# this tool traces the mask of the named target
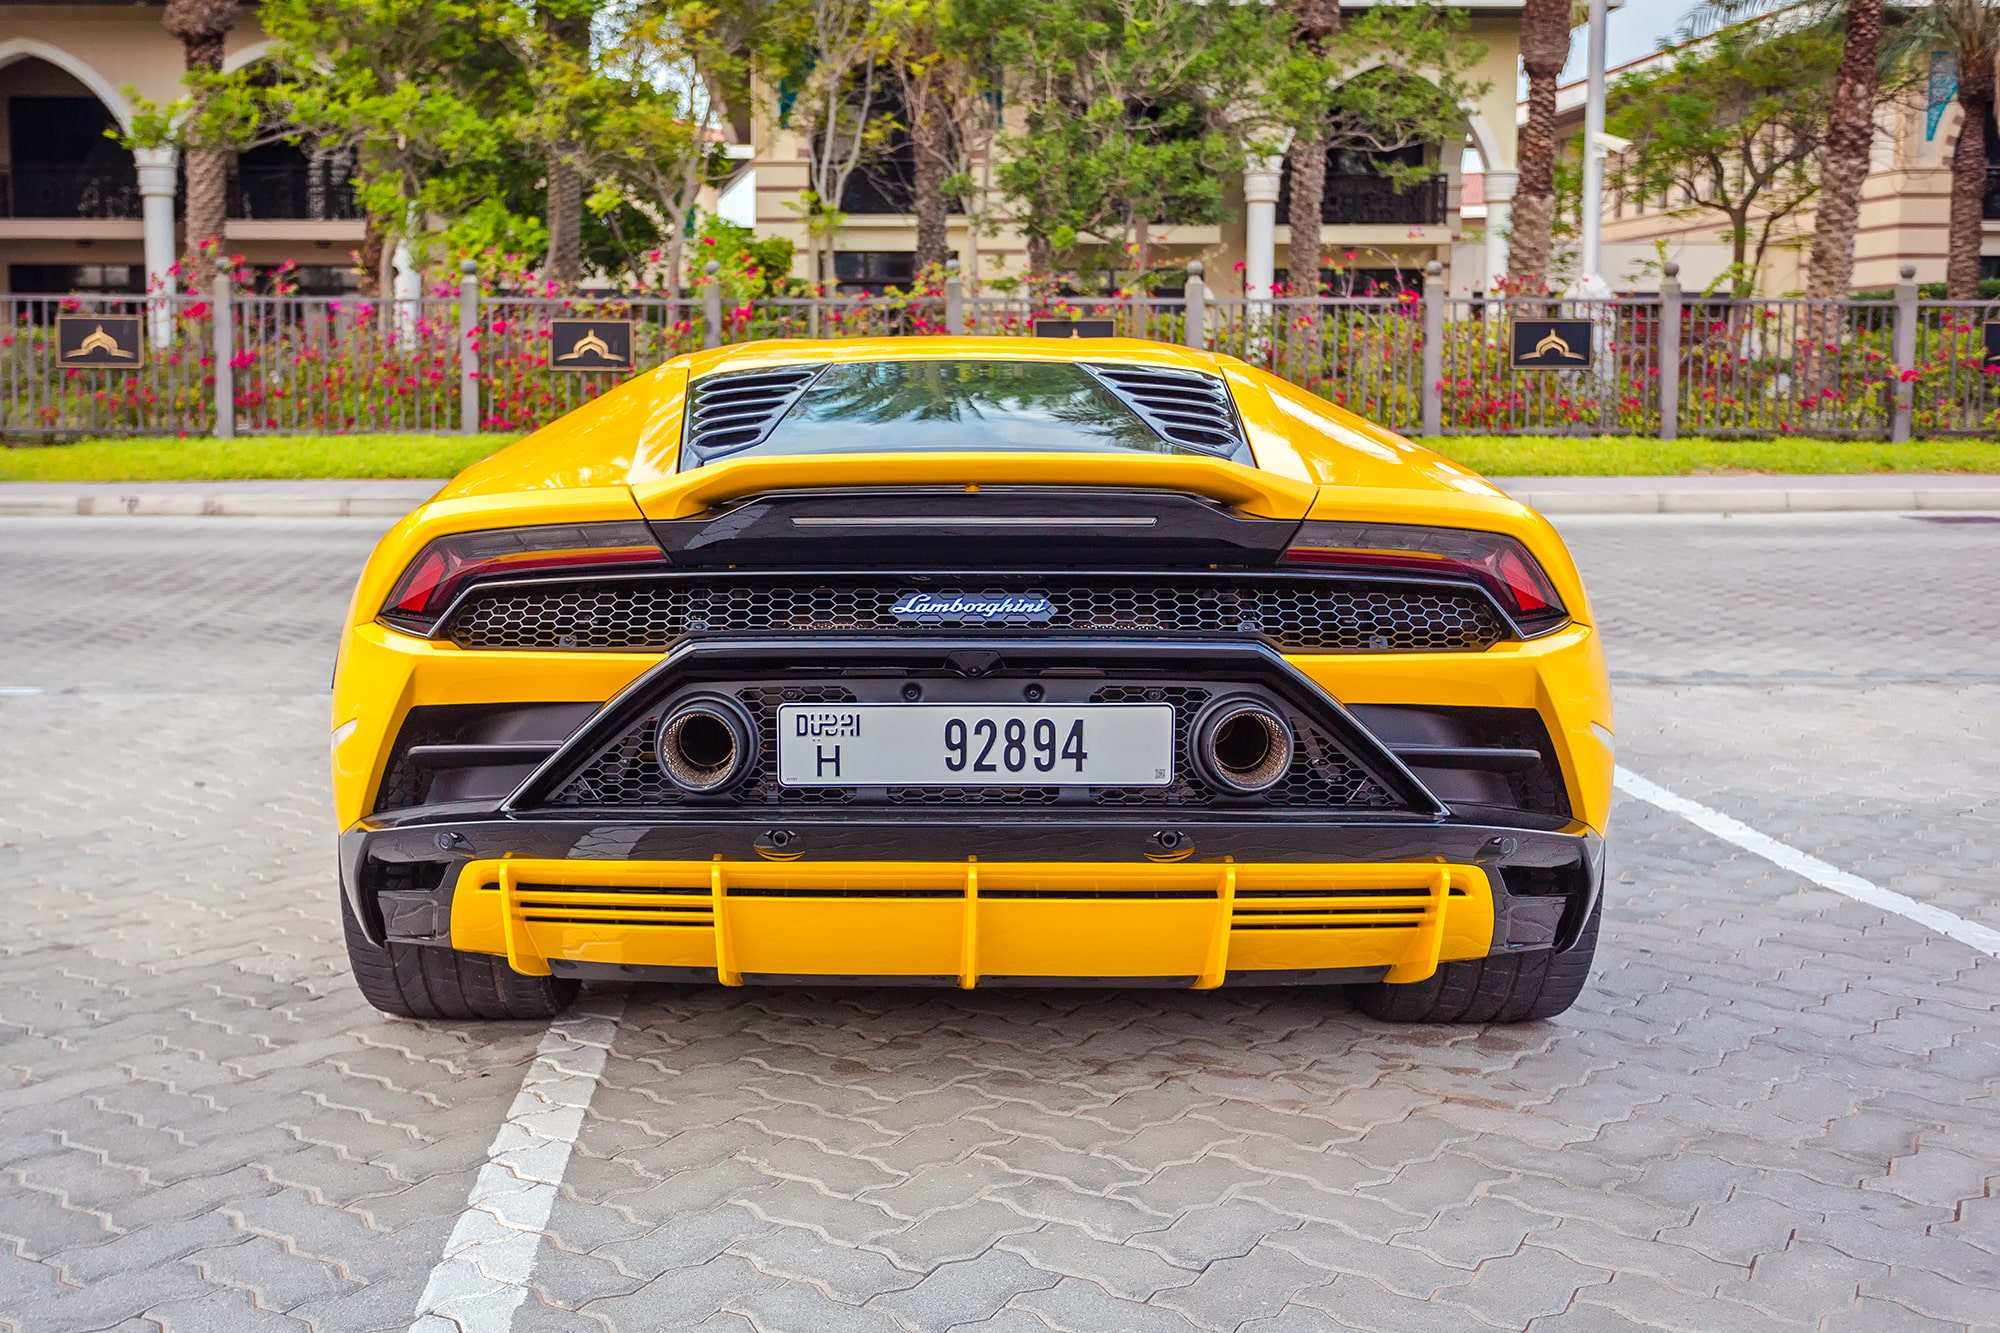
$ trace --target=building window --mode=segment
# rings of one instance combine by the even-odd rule
[[[143,294],[145,288],[143,266],[123,264],[11,264],[9,268],[9,291],[17,295],[117,294]]]
[[[837,294],[847,296],[866,294],[881,295],[888,287],[909,288],[914,280],[914,253],[905,251],[836,251],[833,255]]]
[[[8,104],[11,159],[0,193],[0,203],[12,217],[123,219],[140,216],[136,171],[131,154],[106,136],[115,125],[109,111],[93,97],[11,97]]]
[[[228,183],[229,217],[250,220],[353,220],[361,216],[352,183],[353,163],[352,153],[324,153],[312,156],[292,144],[278,143],[253,148],[238,155]]]
[[[1340,148],[1329,149],[1321,213],[1323,223],[1331,225],[1441,225],[1447,220],[1449,183],[1441,172],[1401,189],[1378,169],[1378,164],[1424,167],[1431,152],[1425,145],[1413,145],[1403,149],[1379,154]],[[1281,175],[1278,217],[1288,218],[1291,206],[1291,164],[1288,156]]]

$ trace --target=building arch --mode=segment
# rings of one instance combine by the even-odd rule
[[[25,59],[38,59],[69,74],[82,84],[106,107],[123,131],[128,133],[132,130],[133,113],[130,103],[119,89],[86,62],[57,46],[34,38],[19,37],[0,41],[0,68]]]
[[[223,73],[235,73],[263,59],[279,46],[277,39],[266,37],[253,42],[238,50],[226,55],[223,64]]]
[[[1468,129],[1488,171],[1513,171],[1514,165],[1512,152],[1502,153],[1500,140],[1491,123],[1482,111],[1471,101],[1461,101],[1459,108],[1466,118]],[[1335,83],[1345,82],[1388,64],[1387,58],[1379,55],[1371,55],[1347,69]],[[1433,83],[1439,83],[1438,72],[1432,69],[1410,69],[1402,72]]]

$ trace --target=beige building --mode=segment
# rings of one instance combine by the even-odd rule
[[[0,0],[0,292],[141,291],[176,258],[179,167],[171,150],[125,151],[104,130],[132,124],[127,88],[162,102],[179,95],[183,52],[162,26],[162,3],[22,3]],[[1356,282],[1413,280],[1432,259],[1446,263],[1453,291],[1478,290],[1505,267],[1505,230],[1513,183],[1520,0],[1459,0],[1487,54],[1467,81],[1487,91],[1465,107],[1464,140],[1423,150],[1442,172],[1423,185],[1398,195],[1363,161],[1331,164],[1323,207],[1323,254],[1347,268]],[[350,255],[362,242],[362,223],[339,164],[311,161],[301,149],[280,145],[241,155],[231,186],[226,243],[256,268],[294,261],[306,291],[338,291],[353,283]],[[1281,159],[1255,162],[1226,188],[1230,220],[1216,225],[1161,227],[1155,251],[1166,264],[1200,258],[1218,295],[1267,293],[1288,277],[1287,179]],[[871,290],[908,280],[915,243],[907,161],[892,155],[849,185],[846,223],[833,241],[835,282],[846,291]],[[755,118],[751,143],[731,149],[744,166],[722,197],[723,212],[798,243],[800,277],[805,277],[805,228],[794,204],[807,179],[805,144],[765,109]],[[987,279],[1021,274],[1027,258],[1023,238],[1009,226],[976,238],[955,218],[952,239],[965,273]],[[269,47],[248,5],[226,44],[228,68],[245,68]],[[1477,218],[1466,215],[1465,161],[1482,166]]]
[[[1918,283],[1943,283],[1945,276],[1952,154],[1964,113],[1954,99],[1931,104],[1921,88],[1914,98],[1880,105],[1871,173],[1865,182],[1857,235],[1854,286],[1858,291],[1893,288],[1903,262],[1915,263]],[[1615,291],[1657,291],[1661,256],[1679,263],[1683,288],[1702,291],[1722,281],[1733,259],[1723,220],[1715,213],[1680,214],[1656,201],[1639,201],[1607,190],[1603,214],[1603,274]],[[1782,226],[1783,243],[1772,244],[1759,274],[1759,295],[1776,297],[1804,290],[1813,218],[1808,208]],[[2000,277],[2000,137],[1989,127],[1983,270],[1988,277]],[[1585,86],[1580,80],[1558,90],[1558,130],[1566,142],[1583,133]],[[1611,79],[1655,66],[1670,57],[1656,54],[1609,71]],[[1517,123],[1525,123],[1525,103],[1517,112]]]
[[[104,136],[106,128],[129,128],[133,109],[124,89],[163,103],[182,93],[183,49],[163,28],[161,3],[22,3],[0,0],[0,292],[145,291],[149,273],[163,274],[177,254],[178,163],[172,150],[128,151]],[[305,291],[343,291],[352,281],[350,254],[361,242],[363,226],[340,164],[310,161],[300,149],[279,145],[242,154],[230,184],[226,244],[258,270],[293,260]],[[248,6],[225,46],[228,69],[248,67],[270,46]]]
[[[1504,233],[1515,174],[1515,97],[1521,0],[1460,0],[1456,6],[1469,12],[1471,35],[1486,48],[1483,62],[1466,81],[1487,91],[1465,107],[1464,141],[1432,146],[1425,153],[1443,172],[1417,188],[1399,194],[1362,162],[1331,163],[1323,209],[1323,255],[1351,267],[1363,280],[1414,279],[1432,259],[1446,263],[1453,291],[1483,290],[1489,275],[1505,271]],[[1257,160],[1225,188],[1230,220],[1217,225],[1163,225],[1150,238],[1162,265],[1201,259],[1210,288],[1219,295],[1265,294],[1288,277],[1288,179],[1281,159]],[[832,284],[849,291],[874,290],[910,280],[916,224],[909,210],[911,166],[892,149],[885,161],[853,178],[841,203],[847,220],[833,240]],[[760,107],[743,170],[722,197],[724,214],[794,241],[799,257],[794,276],[807,279],[806,228],[796,204],[809,179],[809,145]],[[973,236],[961,217],[953,216],[950,239],[962,272],[983,282],[1022,274],[1027,262],[1026,243],[1018,230],[999,224],[994,235]],[[1463,210],[1462,164],[1471,148],[1484,169],[1482,204],[1492,215],[1469,224]]]

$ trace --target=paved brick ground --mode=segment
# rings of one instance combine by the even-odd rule
[[[1545,1025],[1467,1030],[1382,1028],[1324,994],[636,990],[630,997],[515,1328],[755,1330],[1198,1330],[2000,1327],[2000,966],[1916,926],[1822,891],[1641,804],[1620,805],[1600,973],[1575,1011]],[[42,695],[0,695],[0,891],[9,924],[0,953],[0,1321],[26,1329],[405,1328],[541,1037],[539,1028],[388,1022],[349,987],[334,920],[323,755],[331,628],[376,525],[341,520],[0,521],[0,687],[42,686]],[[1993,923],[1999,525],[1794,517],[1572,521],[1620,673],[1621,759],[1636,770],[1876,882]]]

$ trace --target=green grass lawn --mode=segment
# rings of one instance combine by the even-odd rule
[[[497,434],[474,436],[414,435],[300,435],[219,440],[205,437],[94,440],[65,445],[0,448],[0,481],[77,482],[275,479],[446,478],[520,437]]]
[[[342,478],[446,478],[511,441],[512,436],[358,435],[269,437],[223,441],[204,438],[87,441],[71,445],[0,448],[0,481],[133,481]],[[1693,439],[1669,442],[1633,437],[1578,438],[1510,437],[1446,437],[1433,447],[1482,473],[1499,476],[1672,475],[1728,472],[1787,474],[1931,472],[2000,473],[2000,443],[1970,440],[1894,444],[1804,439],[1744,440]]]
[[[1576,438],[1524,436],[1450,437],[1425,444],[1483,474],[1495,476],[1655,476],[1737,472],[1779,474],[1945,473],[2000,473],[2000,442],[1966,439],[1890,444],[1882,442],[1792,438],[1745,440],[1701,438],[1667,442],[1641,437]]]

